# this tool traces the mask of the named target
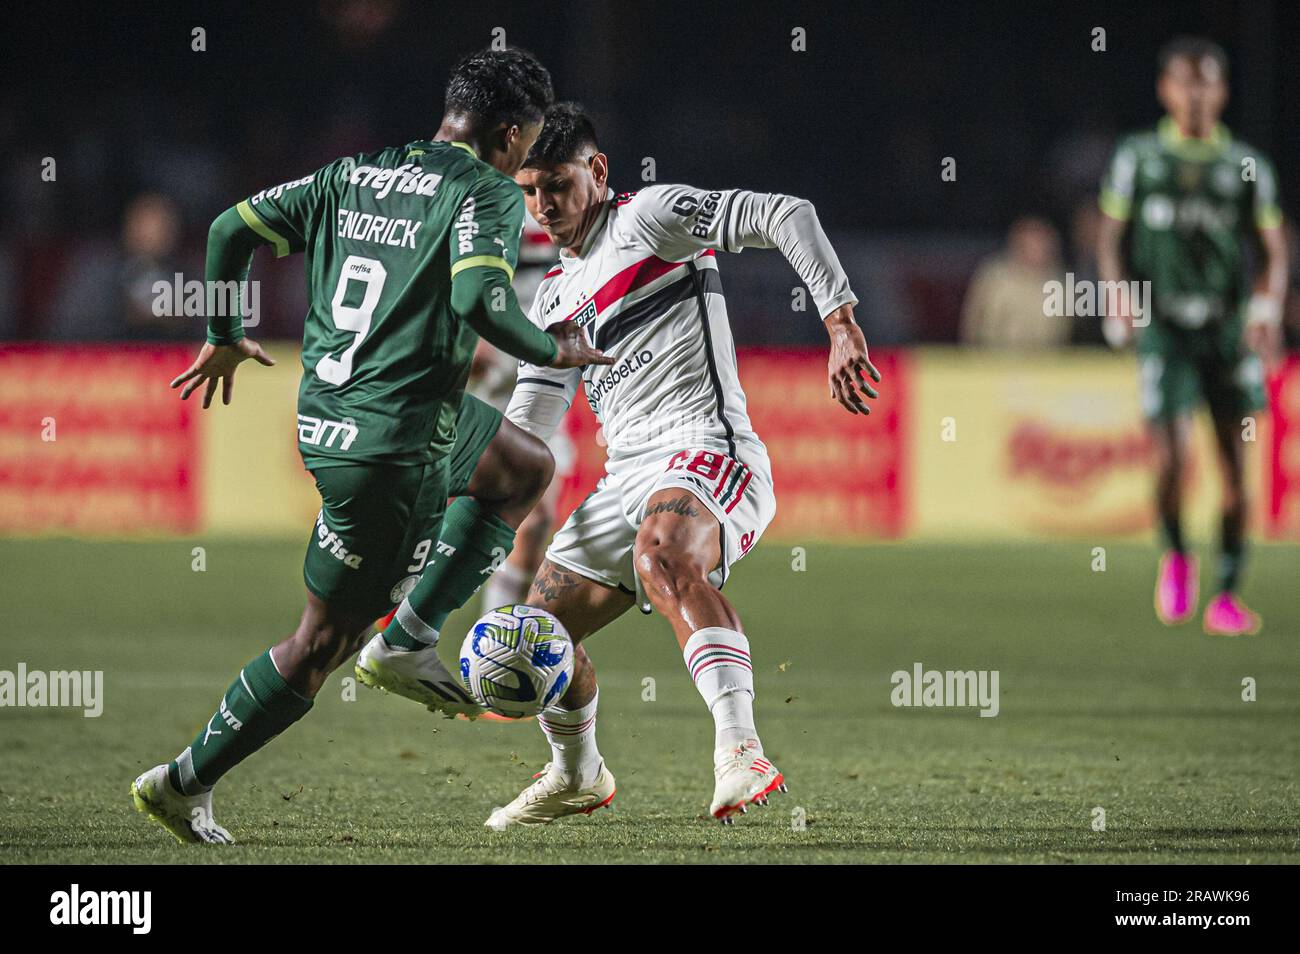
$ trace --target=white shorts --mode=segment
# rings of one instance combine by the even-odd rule
[[[769,461],[763,445],[739,444],[734,458],[724,449],[692,449],[643,455],[635,461],[612,462],[594,491],[576,508],[554,538],[546,553],[547,559],[582,576],[635,595],[645,610],[646,601],[634,570],[633,553],[636,536],[649,498],[661,489],[679,487],[691,492],[718,520],[721,528],[721,562],[708,579],[721,589],[733,565],[755,545],[775,515],[776,508]]]
[[[576,448],[570,435],[561,427],[555,431],[553,435],[546,443],[555,462],[554,477],[562,479],[569,476],[573,473],[576,463]]]

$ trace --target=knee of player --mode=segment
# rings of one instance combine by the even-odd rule
[[[510,457],[510,494],[514,502],[533,507],[541,499],[552,479],[555,467],[554,458],[545,443],[531,434],[522,433],[517,445],[512,451]]]
[[[635,569],[647,591],[678,593],[697,583],[706,581],[707,569],[691,554],[677,547],[652,536],[643,540],[639,539],[635,549]]]

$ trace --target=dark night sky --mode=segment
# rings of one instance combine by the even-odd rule
[[[1282,54],[1294,44],[1300,17],[1292,5],[1261,3],[1108,4],[896,3],[803,5],[790,3],[423,3],[404,0],[389,27],[370,43],[345,43],[321,14],[335,3],[207,4],[40,4],[40,12],[9,20],[2,130],[5,147],[55,155],[89,124],[106,129],[105,148],[120,149],[121,131],[203,143],[230,156],[240,169],[228,186],[238,193],[302,173],[335,154],[428,135],[434,126],[446,72],[457,54],[486,44],[494,26],[506,28],[508,41],[531,48],[552,68],[560,95],[587,103],[597,117],[620,184],[635,176],[645,155],[656,158],[659,180],[797,191],[816,201],[829,225],[843,227],[994,228],[1043,201],[1047,151],[1063,133],[1092,125],[1109,133],[1152,122],[1158,113],[1153,93],[1154,55],[1161,42],[1179,31],[1207,32],[1223,42],[1233,59],[1234,96],[1227,121],[1242,136],[1276,157],[1287,196],[1296,193],[1297,130],[1283,128],[1282,106],[1300,94],[1300,63]],[[958,188],[939,189],[939,159],[951,155],[958,160]],[[190,27],[207,29],[208,53],[189,51]],[[1093,26],[1106,28],[1108,52],[1095,54],[1089,47]],[[790,51],[790,29],[808,29],[808,53]]]

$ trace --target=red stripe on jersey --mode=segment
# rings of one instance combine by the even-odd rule
[[[727,466],[716,486],[713,496],[717,499],[722,490],[735,465],[735,460],[729,458]]]
[[[562,267],[558,266],[547,272],[544,276],[544,279],[548,279],[557,275],[562,272]]]
[[[669,262],[655,255],[651,255],[627,267],[610,278],[593,296],[598,314],[631,292],[652,282],[673,270],[683,266],[685,262]],[[590,304],[591,299],[587,299],[563,320],[570,320]]]
[[[742,498],[746,488],[752,477],[752,471],[748,471],[734,494],[732,499],[725,509],[725,513],[730,513],[732,510]]]

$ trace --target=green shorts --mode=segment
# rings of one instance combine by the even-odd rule
[[[304,580],[309,590],[335,607],[364,616],[379,617],[401,601],[415,584],[431,554],[439,533],[448,498],[448,462],[445,458],[428,465],[405,466],[362,464],[319,468],[312,472],[323,503],[304,559]]]
[[[1137,342],[1140,399],[1143,415],[1149,419],[1165,421],[1192,413],[1203,400],[1215,418],[1237,418],[1266,406],[1263,369],[1260,360],[1244,347],[1240,322],[1222,322],[1199,329],[1184,329],[1160,320],[1155,320],[1139,331]]]
[[[323,503],[304,559],[304,579],[309,591],[336,606],[362,615],[381,616],[408,595],[432,554],[449,498],[466,494],[476,465],[500,427],[503,414],[478,399],[465,394],[457,419],[457,440],[448,456],[431,464],[420,466],[361,464],[318,468],[312,472]]]
[[[449,496],[455,497],[467,494],[470,481],[479,460],[499,429],[503,418],[502,413],[478,398],[465,393],[456,421],[456,441],[449,455]]]

